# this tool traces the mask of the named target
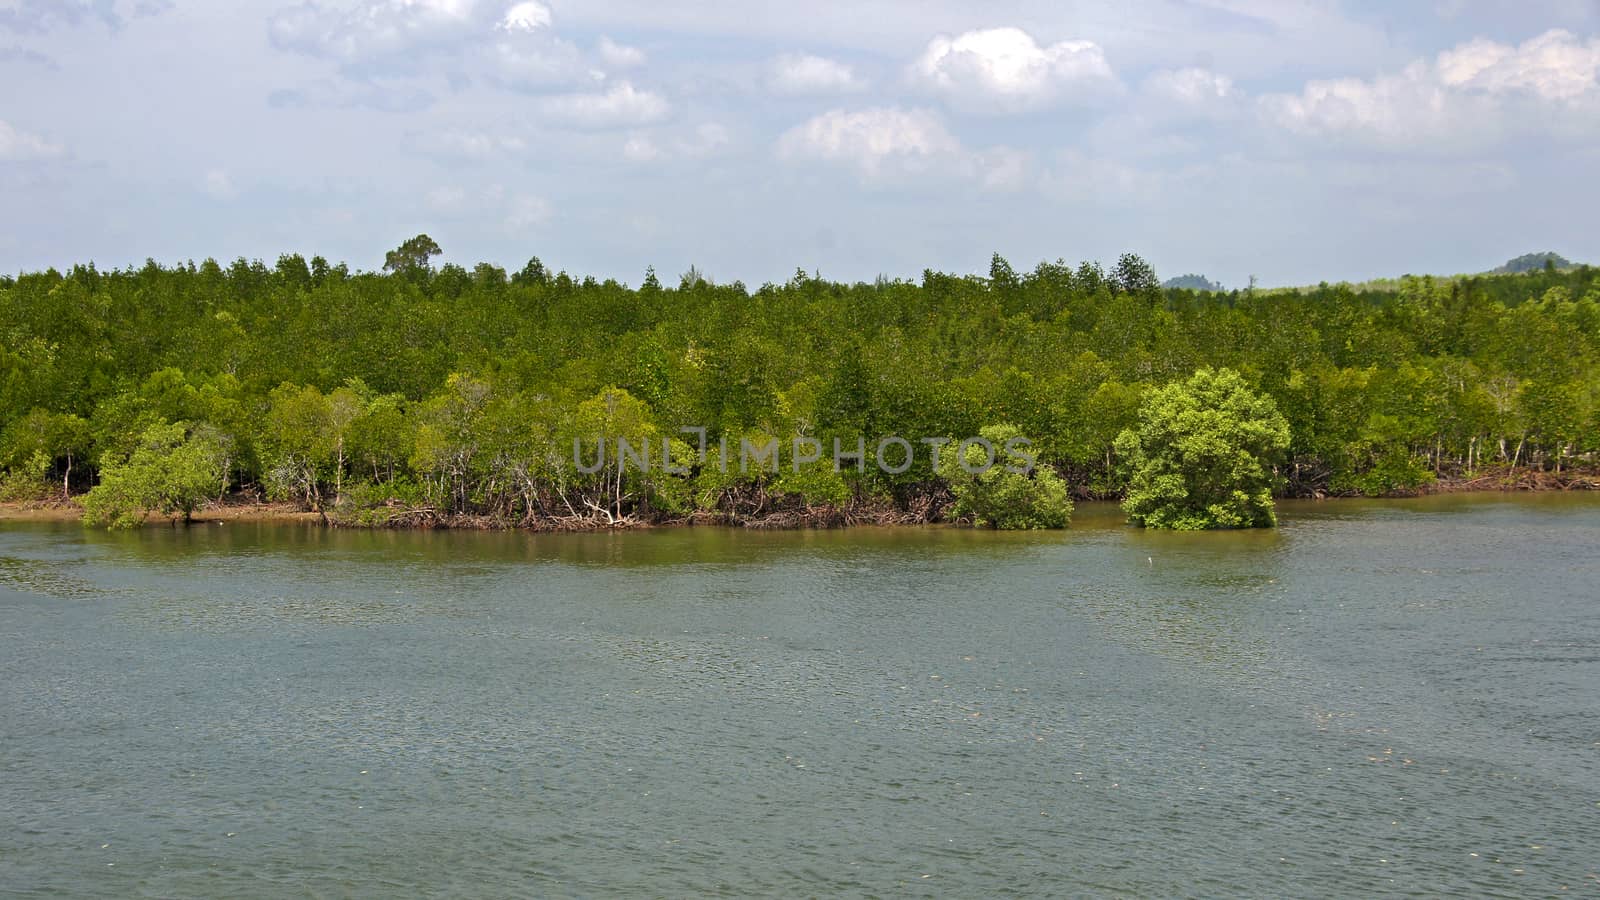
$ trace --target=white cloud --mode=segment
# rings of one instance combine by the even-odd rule
[[[671,111],[670,104],[658,94],[635,88],[631,83],[624,81],[616,84],[602,93],[572,94],[548,98],[541,103],[541,109],[548,118],[580,128],[599,129],[650,124],[667,118]]]
[[[524,232],[542,226],[550,220],[552,212],[549,202],[538,196],[511,191],[501,184],[492,184],[485,187],[469,189],[453,185],[443,185],[430,190],[423,196],[423,207],[429,215],[447,220],[499,221],[505,230],[512,233]]]
[[[1494,94],[1523,92],[1544,100],[1559,101],[1574,100],[1594,93],[1597,87],[1597,73],[1600,69],[1600,38],[1583,43],[1568,31],[1552,30],[1514,47],[1479,38],[1440,54],[1436,66],[1440,81],[1451,88],[1483,91]]]
[[[467,194],[463,189],[452,187],[438,187],[430,190],[425,197],[425,204],[428,210],[436,214],[451,216],[459,215],[465,212],[467,208]]]
[[[1042,48],[1030,34],[1017,28],[1005,27],[965,32],[957,37],[936,36],[909,71],[912,81],[947,98],[954,105],[973,112],[1016,112],[1039,108],[1060,101],[1093,101],[1120,86],[1100,46],[1088,41],[1062,41]]]
[[[707,156],[723,150],[730,145],[732,138],[728,128],[716,123],[705,123],[696,128],[693,137],[681,145],[687,155],[698,156]]]
[[[987,189],[1001,191],[1016,191],[1026,186],[1032,174],[1033,164],[1032,154],[1007,147],[994,147],[979,153],[974,158],[976,175]]]
[[[638,135],[632,135],[626,141],[623,148],[623,156],[630,161],[639,163],[652,162],[662,157],[662,150],[653,140],[646,136]]]
[[[530,32],[549,27],[552,21],[550,9],[539,2],[521,2],[511,7],[505,14],[497,26],[499,30],[511,32]]]
[[[211,169],[204,175],[203,186],[206,193],[214,199],[223,200],[229,200],[235,198],[238,192],[229,173],[222,169]]]
[[[1182,69],[1154,71],[1145,78],[1135,94],[1087,128],[1082,146],[1095,153],[1145,157],[1207,153],[1214,144],[1207,138],[1226,137],[1207,130],[1226,124],[1236,136],[1239,124],[1246,120],[1251,110],[1249,97],[1227,76],[1205,68],[1191,67]]]
[[[975,152],[968,150],[948,129],[939,115],[929,110],[882,107],[854,111],[836,110],[825,112],[786,132],[777,143],[778,158],[791,163],[814,162],[850,168],[867,181],[892,180],[929,174],[976,180],[985,187],[998,190],[1012,190],[1025,183],[1030,161],[1027,154],[1002,146]]]
[[[770,84],[775,92],[795,95],[848,93],[863,90],[867,85],[848,65],[828,58],[806,54],[784,54],[771,63]]]
[[[492,79],[502,87],[534,91],[596,79],[596,73],[586,64],[580,51],[570,42],[545,34],[532,35],[516,35],[515,39],[499,41],[486,56],[492,71]]]
[[[1270,123],[1299,135],[1340,138],[1387,148],[1430,146],[1440,150],[1486,145],[1507,134],[1522,132],[1553,133],[1592,131],[1600,111],[1600,38],[1582,42],[1567,31],[1553,30],[1514,47],[1479,38],[1439,54],[1434,60],[1416,60],[1398,73],[1369,79],[1351,78],[1309,81],[1300,93],[1267,95],[1260,100],[1263,113]]]
[[[670,140],[663,141],[646,134],[631,134],[624,143],[622,153],[626,160],[636,163],[649,163],[671,158],[680,159],[700,159],[720,153],[732,144],[732,135],[726,127],[717,123],[703,123],[689,133]]]
[[[478,131],[444,130],[428,132],[415,136],[415,146],[424,153],[442,160],[468,162],[481,162],[505,156],[515,155],[526,150],[526,143],[523,138]]]
[[[1342,136],[1382,145],[1403,145],[1446,138],[1476,122],[1479,129],[1493,127],[1490,105],[1482,97],[1452,97],[1433,76],[1427,63],[1414,63],[1398,75],[1381,76],[1371,81],[1354,78],[1311,81],[1299,95],[1268,95],[1260,101],[1270,121],[1290,131],[1307,136]]]
[[[332,5],[316,0],[307,1],[279,11],[269,19],[269,38],[275,47],[353,65],[383,62],[414,62],[415,55],[429,49],[448,45],[476,31],[481,19],[478,0],[367,0],[351,5]]]
[[[609,38],[602,36],[598,42],[597,51],[601,59],[605,64],[614,68],[630,68],[642,65],[646,62],[646,54],[638,48],[616,43]]]
[[[1163,70],[1153,73],[1144,81],[1144,89],[1151,96],[1186,107],[1201,109],[1227,103],[1238,96],[1231,78],[1203,68],[1192,67],[1176,70]]]
[[[1140,168],[1118,158],[1093,155],[1074,148],[1060,151],[1048,167],[1041,181],[1041,189],[1049,195],[1079,203],[1109,199],[1121,206],[1155,204],[1175,184],[1184,184],[1184,175],[1161,169]]]
[[[548,202],[541,198],[533,196],[518,196],[510,199],[504,221],[507,228],[515,232],[536,229],[548,223],[552,215],[552,210]]]
[[[597,67],[603,61],[614,68],[643,61],[641,52],[602,39],[595,54],[588,54],[552,29],[552,11],[543,3],[482,0],[366,0],[353,4],[337,4],[324,0],[308,0],[280,11],[269,20],[269,36],[274,47],[340,63],[351,83],[368,83],[390,76],[413,76],[423,73],[430,58],[444,57],[459,68],[451,74],[467,86],[475,76],[499,88],[535,92],[606,80]]]
[[[64,154],[64,148],[37,135],[17,129],[4,120],[0,120],[0,161],[33,161],[58,157]]]
[[[274,91],[268,97],[268,106],[277,109],[308,108],[366,108],[384,112],[415,113],[434,105],[435,97],[426,90],[412,85],[398,84],[386,79],[319,79],[297,88]]]
[[[963,152],[960,143],[947,129],[938,115],[926,109],[871,108],[857,111],[833,110],[819,115],[785,133],[778,142],[779,156],[786,160],[811,160],[848,165],[871,177],[893,170],[927,169],[942,161],[958,158]]]

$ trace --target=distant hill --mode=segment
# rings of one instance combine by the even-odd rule
[[[1548,264],[1557,269],[1565,269],[1573,267],[1573,263],[1560,255],[1550,251],[1525,254],[1512,259],[1503,265],[1492,270],[1493,274],[1513,274],[1544,270]]]
[[[1226,290],[1221,284],[1213,282],[1203,275],[1190,273],[1174,277],[1163,282],[1163,287],[1168,288],[1185,289],[1203,291],[1221,291]]]

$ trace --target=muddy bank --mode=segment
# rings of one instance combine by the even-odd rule
[[[662,515],[613,517],[599,513],[584,515],[491,516],[442,514],[433,508],[394,506],[356,511],[332,510],[324,514],[295,504],[261,502],[251,497],[237,496],[209,504],[193,513],[191,522],[293,522],[333,527],[477,530],[523,530],[537,532],[578,532],[682,526],[732,527],[769,530],[843,528],[857,526],[908,526],[950,523],[943,513],[944,504],[921,498],[908,509],[882,502],[860,501],[848,505],[701,511],[685,516]],[[1500,469],[1442,477],[1431,484],[1383,495],[1392,498],[1468,493],[1600,491],[1600,471],[1553,472],[1534,469]],[[77,498],[62,500],[0,502],[0,521],[64,522],[81,520],[83,512]],[[1292,495],[1280,499],[1310,499],[1337,502],[1344,494],[1304,496]],[[177,521],[181,518],[152,515],[146,525]],[[1082,501],[1117,498],[1078,498]]]

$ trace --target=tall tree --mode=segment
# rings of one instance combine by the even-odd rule
[[[442,250],[432,238],[425,234],[420,234],[402,243],[397,249],[387,252],[383,269],[396,275],[411,276],[424,276],[432,273],[431,259],[442,254]]]

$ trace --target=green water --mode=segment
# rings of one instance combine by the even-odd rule
[[[1113,510],[1082,508],[1073,531],[1015,536],[933,528],[761,534],[707,528],[596,535],[376,533],[233,524],[109,534],[59,524],[0,527],[0,892],[69,896],[764,895],[1428,895],[1594,895],[1600,872],[1600,496],[1547,496],[1287,506],[1276,533],[1161,535],[1121,528]]]

